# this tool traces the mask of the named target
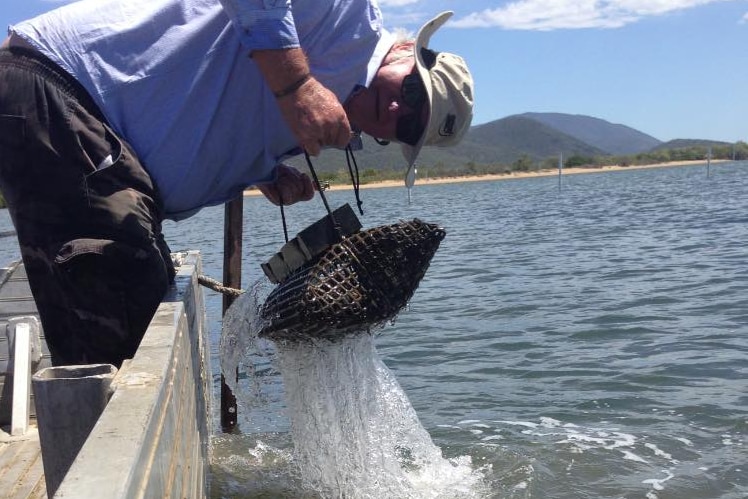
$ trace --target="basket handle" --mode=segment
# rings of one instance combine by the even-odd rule
[[[335,218],[329,205],[315,170],[312,163],[309,154],[305,149],[304,153],[308,166],[313,178],[316,187],[320,195],[326,209],[335,229],[338,234],[339,238],[342,239],[342,233],[339,224]]]
[[[320,195],[330,220],[339,240],[344,240],[344,235],[341,225],[334,215],[331,209],[309,155],[307,151],[304,151],[305,158],[316,188]],[[352,148],[349,143],[345,150],[347,163],[353,186],[359,212],[363,215],[362,203],[359,190],[360,186],[360,179],[358,175],[359,171],[357,163],[353,154]],[[280,197],[279,201],[285,241],[289,242],[287,224],[285,216],[283,199]],[[355,166],[355,177],[353,171]],[[353,162],[353,167],[350,163]]]

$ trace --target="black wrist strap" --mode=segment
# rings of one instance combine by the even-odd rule
[[[277,92],[273,92],[275,97],[278,99],[292,94],[295,92],[305,83],[311,78],[311,73],[307,73],[298,80],[287,87]]]

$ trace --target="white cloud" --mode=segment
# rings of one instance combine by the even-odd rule
[[[499,27],[507,29],[530,30],[543,30],[593,28],[617,28],[637,21],[645,17],[660,15],[674,11],[687,9],[711,3],[734,0],[518,0],[501,7],[473,13],[452,22],[450,26],[467,28],[478,27]]]
[[[400,31],[409,31],[405,28],[398,27],[400,26],[405,26],[418,27],[429,19],[434,14],[431,12],[426,12],[419,10],[415,10],[410,8],[406,9],[393,9],[391,8],[384,11],[383,13],[385,25],[389,31],[399,30]]]
[[[416,32],[410,30],[403,27],[397,27],[392,30],[390,30],[397,40],[409,40],[415,38]]]

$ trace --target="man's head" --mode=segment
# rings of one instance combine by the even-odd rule
[[[451,16],[452,12],[444,12],[424,25],[419,31],[415,40],[395,44],[385,58],[369,87],[346,105],[350,120],[367,133],[377,138],[400,142],[408,167],[405,184],[410,187],[415,179],[414,170],[415,161],[423,145],[450,146],[459,142],[469,127],[472,120],[473,94],[473,80],[462,57],[449,53],[433,51],[427,48],[431,37]]]
[[[461,57],[450,53],[432,51],[428,47],[431,36],[452,16],[453,12],[443,12],[427,23],[419,30],[414,47],[414,56],[418,73],[425,84],[429,114],[424,132],[415,146],[407,143],[402,145],[403,153],[408,163],[408,170],[405,181],[407,187],[412,186],[415,179],[414,165],[421,148],[425,145],[446,147],[457,144],[468,130],[472,120],[473,98],[473,80],[465,62]]]

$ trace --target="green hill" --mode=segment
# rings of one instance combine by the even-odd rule
[[[600,149],[533,119],[518,115],[514,115],[485,124],[472,127],[462,143],[456,147],[463,151],[462,156],[472,156],[470,151],[474,149],[495,154],[492,158],[486,157],[487,162],[512,163],[524,155],[537,161],[563,152],[564,156],[577,155],[593,156],[606,153]],[[476,162],[483,162],[483,157],[470,158]]]
[[[557,113],[526,113],[521,116],[536,120],[564,133],[613,155],[634,154],[651,150],[661,144],[660,140],[624,125],[611,123],[601,119],[588,116]]]

